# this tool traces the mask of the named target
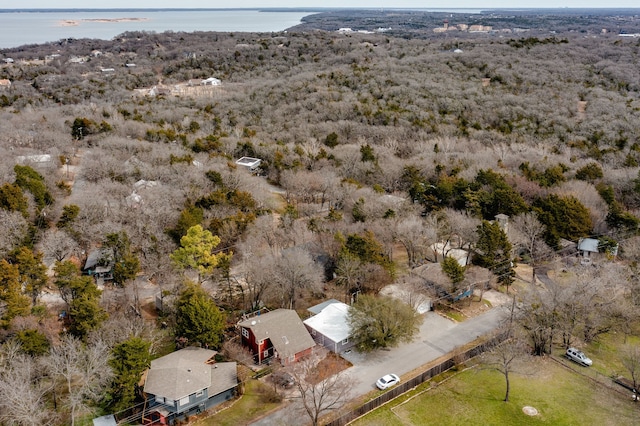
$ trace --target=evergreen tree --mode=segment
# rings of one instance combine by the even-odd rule
[[[25,292],[31,296],[32,302],[35,305],[42,289],[47,285],[47,268],[42,262],[42,252],[35,252],[26,247],[21,247],[10,256],[14,259],[19,271],[21,284]]]
[[[393,263],[385,253],[382,245],[376,238],[372,231],[365,231],[362,235],[354,234],[350,234],[345,241],[341,250],[340,256],[351,254],[364,263],[373,263],[381,266],[391,274],[394,274],[394,267]]]
[[[50,343],[43,333],[34,329],[20,330],[16,335],[16,338],[20,343],[21,350],[32,356],[38,356],[46,354],[49,350]]]
[[[97,286],[92,278],[87,276],[79,276],[70,280],[69,284],[69,288],[72,298],[69,304],[69,315],[71,321],[69,331],[74,336],[84,339],[87,337],[88,333],[98,328],[107,318],[107,314],[100,305],[100,297],[102,292]]]
[[[576,241],[580,238],[590,234],[593,227],[589,211],[578,199],[572,196],[559,196],[551,193],[548,197],[536,199],[533,204],[534,209],[538,215],[540,222],[546,225],[545,242],[554,249],[559,249],[559,241],[561,237],[572,241]]]
[[[199,343],[206,347],[218,348],[222,340],[222,336],[225,326],[225,316],[217,307],[212,299],[199,284],[193,283],[188,283],[176,303],[176,336],[187,338],[190,343]]]
[[[127,340],[114,347],[112,351],[112,357],[109,361],[109,366],[111,366],[115,377],[112,383],[108,401],[113,411],[120,411],[130,407],[135,403],[138,393],[138,384],[140,381],[142,373],[150,366],[150,352],[151,343],[139,337],[132,337]]]
[[[62,229],[67,228],[68,230],[79,214],[81,209],[76,205],[71,204],[63,206],[62,213],[56,225],[58,228]]]
[[[511,256],[512,247],[505,233],[497,222],[490,222],[485,220],[478,226],[477,230],[479,238],[476,247],[478,253],[474,257],[474,263],[489,269],[498,277],[498,281],[503,283],[508,287],[511,283],[515,274],[513,267]]]
[[[133,254],[129,237],[125,231],[116,233],[107,234],[103,243],[103,248],[111,249],[112,259],[114,263],[113,274],[113,280],[115,284],[122,286],[128,281],[134,279],[140,269],[140,263],[138,258]]]
[[[213,250],[217,247],[220,242],[220,238],[216,236],[212,235],[210,231],[203,229],[201,225],[195,225],[188,230],[186,235],[181,238],[181,247],[174,251],[170,256],[175,265],[180,269],[184,269],[189,268],[197,270],[200,282],[213,272],[222,256],[226,256],[224,253],[214,254]]]
[[[18,185],[6,183],[0,187],[0,208],[10,211],[19,211],[25,218],[28,217],[28,202],[21,189]]]
[[[15,184],[24,190],[29,191],[33,196],[39,211],[48,205],[53,204],[54,199],[47,189],[43,176],[29,166],[14,165],[14,171],[16,175]]]
[[[30,311],[30,302],[28,297],[22,294],[19,269],[17,265],[11,264],[3,259],[0,262],[0,301],[5,302],[4,311],[0,319],[0,325],[5,328],[9,326],[13,317],[28,315]]]
[[[58,289],[62,299],[66,302],[68,307],[73,297],[72,290],[74,286],[72,283],[74,279],[80,278],[80,272],[77,266],[72,261],[65,261],[61,262],[56,262],[54,269],[54,283]]]
[[[441,267],[444,273],[448,276],[452,283],[452,289],[451,293],[455,294],[458,289],[458,285],[464,280],[465,276],[465,268],[459,264],[459,262],[454,258],[448,255],[441,263]]]

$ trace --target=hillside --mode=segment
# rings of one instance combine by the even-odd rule
[[[640,246],[636,242],[640,213],[640,42],[637,15],[564,14],[486,13],[480,15],[360,11],[312,14],[299,26],[282,33],[124,33],[112,40],[67,39],[52,43],[0,50],[0,126],[0,251],[4,270],[2,301],[2,341],[34,329],[51,345],[59,344],[57,312],[70,305],[43,306],[44,294],[74,298],[53,268],[56,260],[82,265],[91,250],[107,247],[116,267],[115,282],[106,284],[102,296],[92,290],[96,320],[73,332],[83,340],[94,333],[109,337],[111,348],[135,334],[159,342],[155,322],[140,323],[136,332],[128,332],[157,294],[179,296],[186,278],[200,281],[232,324],[243,313],[262,306],[304,308],[328,296],[348,300],[356,292],[375,293],[390,282],[411,281],[406,272],[442,257],[449,249],[478,250],[467,259],[492,272],[492,285],[508,284],[513,260],[538,266],[550,259],[566,259],[565,244],[590,236],[600,241],[600,248],[619,248],[620,286],[614,293],[622,299],[638,290],[632,277]],[[170,257],[195,224],[217,237],[218,268],[182,267]],[[434,277],[419,282],[419,291],[435,298],[474,284],[468,279],[459,286]],[[495,250],[490,220],[506,214],[520,233],[509,233]],[[49,277],[26,278],[27,260],[49,269]],[[249,172],[234,161],[244,156],[262,160],[257,174]],[[522,224],[526,213],[533,213],[542,229],[528,236]],[[172,343],[175,319],[171,310],[163,322],[164,342]],[[213,76],[220,84],[203,84]]]

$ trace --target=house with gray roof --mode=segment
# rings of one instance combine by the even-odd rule
[[[90,252],[86,260],[82,270],[83,274],[93,276],[97,279],[108,280],[113,280],[113,272],[115,264],[113,260],[113,252],[109,249],[96,248]]]
[[[150,401],[148,410],[143,416],[143,423],[169,425],[185,416],[203,411],[232,398],[237,387],[237,366],[235,362],[227,362],[217,363],[214,359],[216,352],[212,350],[193,347],[188,347],[152,361],[151,366],[146,375],[144,390]]]
[[[580,238],[577,245],[577,249],[580,256],[580,262],[584,265],[589,265],[593,262],[604,258],[608,255],[613,257],[617,256],[618,248],[618,244],[612,241],[608,246],[606,238],[602,240],[594,238]]]
[[[312,353],[315,343],[296,312],[288,309],[277,309],[266,313],[259,312],[239,322],[237,326],[241,333],[243,345],[251,349],[257,364],[269,362],[273,359],[279,360],[284,365],[289,365]]]

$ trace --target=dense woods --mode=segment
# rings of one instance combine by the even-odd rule
[[[190,342],[219,349],[241,314],[265,306],[303,309],[328,296],[351,302],[358,294],[375,295],[387,284],[406,281],[407,270],[444,259],[449,280],[427,280],[412,289],[440,300],[472,284],[447,255],[452,248],[476,251],[467,260],[490,271],[492,286],[510,285],[515,261],[536,265],[559,259],[567,269],[581,266],[561,252],[567,242],[590,236],[600,240],[602,247],[619,247],[617,260],[605,270],[584,272],[578,290],[532,288],[520,318],[536,353],[545,353],[553,341],[589,340],[637,319],[637,271],[640,206],[640,39],[602,31],[602,22],[593,17],[577,31],[564,16],[549,19],[553,26],[521,32],[435,34],[431,31],[339,32],[312,23],[332,16],[320,14],[288,32],[265,34],[235,33],[124,33],[112,40],[67,39],[48,44],[1,50],[0,79],[10,79],[10,87],[0,89],[0,378],[0,419],[7,424],[72,424],[79,417],[127,409],[136,402],[136,376],[153,357]],[[89,253],[102,249],[99,265],[113,265],[113,279],[103,283],[80,273]],[[482,18],[477,23],[506,29],[531,25],[533,17],[516,17],[512,21]],[[262,159],[259,173],[250,173],[234,161],[244,156]],[[433,27],[441,25],[442,15],[422,15]],[[551,323],[554,309],[572,320]],[[223,81],[218,87],[201,85],[209,76]],[[497,215],[508,215],[509,228],[497,226]],[[379,16],[370,30],[392,25]],[[452,15],[448,21],[471,22],[468,17]],[[163,306],[158,318],[155,310],[156,296]]]

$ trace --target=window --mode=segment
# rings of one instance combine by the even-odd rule
[[[204,392],[205,391],[199,391],[195,393],[196,397],[200,397],[203,396]]]
[[[242,336],[248,339],[249,337],[249,332],[246,328],[242,328]]]
[[[179,406],[183,406],[189,404],[189,396],[182,398],[179,401]]]
[[[165,402],[165,398],[161,396],[156,396],[155,399],[156,402],[162,404],[166,403]]]
[[[317,333],[315,329],[312,329],[311,335],[312,334],[314,336],[316,336]]]
[[[174,406],[174,400],[173,400],[169,398],[165,398],[165,405],[172,406]]]
[[[263,358],[268,358],[269,356],[269,351],[267,350],[268,351],[264,351],[263,354]]]
[[[349,339],[347,338],[342,341],[342,345],[346,345],[348,343]]]

